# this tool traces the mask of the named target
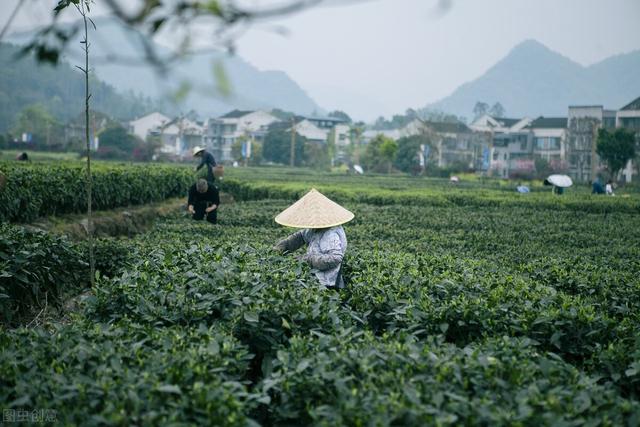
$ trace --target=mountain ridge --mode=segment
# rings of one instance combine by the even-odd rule
[[[104,56],[116,54],[120,57],[141,58],[143,48],[142,43],[135,36],[140,36],[135,30],[121,25],[109,17],[103,17],[96,20],[97,30],[89,33],[95,57],[93,69],[100,79],[124,92],[130,90],[162,101],[173,100],[175,94],[181,91],[187,81],[192,89],[176,107],[177,110],[194,110],[204,116],[216,116],[234,109],[278,108],[302,114],[309,114],[314,111],[323,111],[301,86],[282,70],[260,70],[245,59],[235,55],[230,55],[220,50],[186,56],[173,65],[169,80],[162,80],[150,66],[132,67],[112,61],[103,61]],[[34,31],[12,34],[8,39],[15,43],[23,44],[33,36]],[[218,84],[220,70],[224,70],[224,77],[230,84],[232,92],[231,96],[223,96],[224,91]],[[74,39],[69,45],[68,55],[80,55],[79,44]],[[166,57],[170,55],[170,51],[155,42],[151,41],[159,55]],[[112,47],[117,46],[117,53]]]
[[[471,117],[474,104],[479,101],[492,105],[499,101],[505,109],[508,116],[566,116],[569,105],[593,104],[603,105],[607,108],[619,108],[640,94],[640,80],[635,76],[640,75],[640,50],[614,55],[588,66],[584,66],[537,41],[529,39],[517,44],[502,58],[476,79],[463,83],[448,96],[428,105],[428,109],[437,109],[461,116]]]

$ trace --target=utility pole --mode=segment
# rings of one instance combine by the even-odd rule
[[[291,118],[291,136],[290,157],[290,165],[292,168],[295,164],[295,145],[296,139],[295,118],[293,115]]]

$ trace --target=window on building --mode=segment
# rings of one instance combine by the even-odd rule
[[[492,156],[494,161],[497,161],[499,157],[499,153],[496,151],[493,152],[493,156]]]

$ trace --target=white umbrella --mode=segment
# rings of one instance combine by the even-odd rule
[[[555,175],[550,175],[547,179],[548,182],[555,186],[565,188],[572,186],[573,183],[570,177],[566,175],[562,175],[554,174]]]

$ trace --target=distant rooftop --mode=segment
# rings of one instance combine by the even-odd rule
[[[536,118],[528,127],[530,128],[547,129],[563,129],[567,128],[568,119],[565,117],[541,117]]]
[[[254,112],[251,110],[238,110],[236,109],[220,117],[221,118],[239,118]]]
[[[505,127],[510,127],[521,121],[523,119],[509,118],[495,117],[491,116],[491,117]]]
[[[640,97],[637,98],[628,104],[621,108],[621,110],[626,111],[636,110],[640,110]]]
[[[472,131],[463,123],[459,122],[437,122],[425,121],[424,124],[433,130],[437,132],[454,133],[467,133]]]

